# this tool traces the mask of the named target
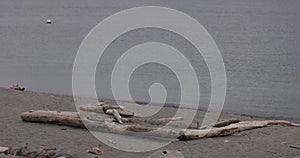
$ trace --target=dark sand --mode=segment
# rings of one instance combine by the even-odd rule
[[[55,125],[22,122],[20,115],[24,111],[41,109],[48,110],[75,111],[75,108],[72,97],[51,94],[31,92],[21,92],[0,88],[0,105],[1,109],[0,114],[1,118],[0,127],[0,146],[22,147],[25,143],[29,143],[31,149],[37,150],[41,148],[54,147],[59,151],[65,153],[74,154],[83,158],[92,158],[96,156],[85,152],[86,150],[94,146],[101,145],[101,149],[105,153],[99,157],[142,158],[146,158],[156,151],[141,153],[130,153],[117,150],[107,146],[95,139],[87,130]],[[234,157],[247,157],[251,158],[256,157],[281,157],[292,158],[300,155],[300,150],[291,148],[288,145],[295,145],[300,146],[300,128],[277,125],[243,132],[232,136],[180,142],[174,142],[162,149],[171,150],[179,150],[187,158],[192,158],[211,157],[215,158]],[[223,114],[221,118],[227,118],[254,119],[252,118],[228,114]],[[203,112],[199,110],[198,117],[203,116]],[[174,110],[172,107],[167,110]],[[65,128],[67,130],[61,130]]]

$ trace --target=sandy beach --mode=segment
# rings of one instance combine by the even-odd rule
[[[47,110],[76,111],[72,97],[66,96],[43,93],[31,92],[21,92],[3,88],[0,88],[0,105],[1,109],[0,114],[1,118],[0,127],[0,146],[22,147],[28,142],[30,149],[37,150],[44,148],[56,148],[60,152],[72,154],[84,158],[91,158],[96,156],[85,152],[86,150],[94,146],[101,145],[101,149],[104,154],[98,157],[115,157],[126,158],[130,157],[143,158],[149,157],[154,151],[143,153],[130,153],[114,149],[105,145],[92,136],[87,130],[83,129],[48,124],[32,123],[23,122],[20,117],[21,112],[32,110]],[[263,128],[251,130],[236,134],[232,136],[211,138],[196,140],[174,142],[159,150],[175,150],[179,151],[187,158],[213,157],[215,158],[222,157],[261,157],[268,158],[281,157],[292,158],[300,155],[300,149],[291,148],[290,145],[300,146],[300,128],[280,125],[275,125]],[[222,114],[221,118],[237,118],[243,120],[247,120],[260,119],[228,114]],[[203,117],[204,111],[198,111],[197,118]],[[169,111],[175,110],[174,108],[163,109]],[[1,158],[5,155],[0,155]]]

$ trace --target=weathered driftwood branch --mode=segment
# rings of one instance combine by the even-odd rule
[[[230,119],[228,120],[223,120],[219,122],[217,122],[217,123],[213,125],[213,127],[218,128],[228,126],[228,125],[240,122],[240,120],[236,119]]]
[[[61,125],[65,125],[74,127],[78,127],[83,128],[85,127],[82,121],[77,112],[64,112],[50,111],[46,111],[39,110],[35,111],[23,112],[21,115],[22,120],[29,122],[33,122],[50,123]]]
[[[146,119],[138,117],[134,117],[136,118],[125,118],[128,120],[123,122],[138,123],[144,123],[154,125],[166,125],[167,123],[174,124],[178,123],[180,125],[184,123],[178,121],[182,121],[184,119],[181,117],[168,118],[152,119]],[[183,124],[182,126],[184,126]]]
[[[269,120],[267,121],[268,125],[281,125],[279,124],[284,125],[292,126],[299,127],[300,127],[300,124],[298,123],[294,123],[289,121],[283,120]]]
[[[77,112],[65,112],[49,111],[45,111],[39,110],[37,111],[23,112],[21,115],[22,120],[27,122],[31,122],[50,123],[61,125],[65,125],[73,127],[86,128],[86,127],[93,130],[105,132],[111,132],[123,134],[135,134],[132,132],[147,132],[147,135],[151,136],[164,137],[174,137],[179,134],[178,133],[170,129],[155,128],[147,127],[136,125],[123,125],[117,124],[113,122],[103,121],[105,122],[88,120],[88,119],[81,120]]]
[[[109,109],[125,109],[125,107],[123,106],[121,106],[117,104],[103,103],[100,104],[100,105],[103,109],[105,111]]]
[[[156,121],[158,121],[166,123],[172,121],[178,121],[183,120],[183,117],[171,117],[169,118],[161,118]]]
[[[294,123],[288,121],[280,120],[265,120],[263,121],[242,121],[238,123],[231,124],[227,126],[218,128],[207,129],[201,130],[190,129],[182,130],[180,133],[180,139],[184,140],[197,139],[211,137],[222,136],[226,136],[230,135],[247,130],[249,130],[257,128],[265,127],[268,125],[279,125],[277,124],[286,125],[300,127],[300,124]]]
[[[236,123],[230,124],[226,126],[217,128],[198,130],[200,129],[187,129],[179,131],[175,131],[171,129],[160,128],[146,127],[138,125],[123,125],[108,121],[94,121],[86,119],[81,120],[77,112],[67,112],[45,111],[31,111],[22,113],[21,116],[24,121],[33,122],[52,123],[69,126],[85,128],[83,123],[90,129],[99,131],[119,133],[122,134],[132,134],[136,133],[147,132],[146,134],[151,136],[166,137],[174,137],[179,136],[179,140],[185,140],[205,138],[209,137],[224,136],[232,135],[232,134],[247,130],[264,127],[268,125],[274,125],[279,124],[300,127],[300,124],[294,123],[288,121],[280,120],[252,121],[243,121]],[[226,123],[222,122],[218,126],[224,125]],[[170,119],[162,119],[165,121]],[[161,121],[160,119],[156,121]],[[174,119],[176,120],[180,118]],[[146,133],[142,133],[143,135]]]
[[[236,119],[231,119],[227,120],[223,120],[218,122],[217,123],[202,127],[200,127],[200,124],[197,124],[198,129],[208,129],[213,127],[216,128],[224,127],[229,125],[232,124],[240,122],[240,120]]]
[[[110,110],[111,112],[119,123],[122,124],[122,122],[123,124],[122,119],[119,113],[116,109],[111,109],[107,110],[108,112]]]
[[[113,109],[117,110],[120,115],[125,117],[129,117],[134,116],[134,113],[133,112],[129,112],[124,110],[125,108],[126,107],[112,104],[106,104],[102,103],[102,104],[99,105],[101,106],[87,105],[81,105],[80,108],[81,111],[89,112],[104,113],[108,114],[113,115],[112,111]]]
[[[298,149],[300,150],[300,146],[292,145],[288,146],[291,148]]]
[[[115,110],[122,116],[126,117],[130,117],[134,116],[134,113],[129,112],[119,109],[107,109],[105,112],[105,114],[114,115],[113,112],[113,110]]]
[[[128,117],[134,114],[133,113],[125,114],[124,111],[121,111],[120,117],[125,115],[126,118],[122,117],[120,119],[120,121],[124,122],[133,123],[144,123],[152,125],[165,125],[170,122],[170,125],[175,126],[181,126],[185,127],[187,126],[183,123],[178,122],[183,120],[183,117],[175,117],[167,118],[153,119],[149,119],[138,117]],[[111,117],[109,120],[109,115],[114,115],[113,112],[113,110],[117,110],[118,113],[120,109],[110,109],[106,110],[106,113],[103,112],[100,106],[91,106],[83,105],[85,106],[80,106],[81,114],[82,114],[88,119],[94,121],[111,121],[112,123]],[[104,115],[107,114],[109,114],[108,115]]]

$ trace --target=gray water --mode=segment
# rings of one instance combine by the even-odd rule
[[[15,83],[25,86],[28,90],[72,95],[72,68],[74,59],[81,42],[90,30],[100,21],[116,12],[133,7],[148,5],[155,5],[169,7],[185,12],[199,21],[210,33],[218,45],[223,57],[227,73],[227,93],[224,111],[235,113],[300,121],[300,51],[299,47],[300,37],[300,0],[225,0],[191,0],[187,1],[179,0],[123,0],[86,0],[0,0],[0,86],[7,87]],[[105,51],[104,59],[98,66],[96,77],[97,90],[100,98],[111,98],[109,77],[113,64],[124,51],[137,44],[149,41],[163,42],[172,45],[185,54],[196,70],[200,82],[201,96],[200,107],[205,108],[209,102],[210,92],[210,80],[208,70],[201,56],[197,55],[196,50],[183,38],[173,33],[155,29],[144,29],[131,32],[120,37]],[[137,101],[149,101],[148,88],[153,82],[159,82],[165,85],[168,92],[167,102],[178,103],[180,95],[178,81],[172,72],[161,65],[150,65],[143,66],[136,70],[132,77],[130,85],[132,96]],[[45,23],[46,19],[53,19],[53,24],[49,25]]]

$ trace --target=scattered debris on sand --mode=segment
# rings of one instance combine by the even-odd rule
[[[96,146],[98,147],[93,147],[85,152],[90,153],[96,155],[102,155],[103,153],[104,152],[100,149],[100,145]]]
[[[0,147],[0,154],[3,154],[10,158],[78,158],[78,157],[70,155],[71,154],[64,154],[58,153],[56,152],[56,148],[45,148],[38,151],[30,151],[28,147],[28,145],[27,143],[24,147],[20,148],[4,147]]]

